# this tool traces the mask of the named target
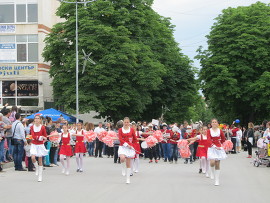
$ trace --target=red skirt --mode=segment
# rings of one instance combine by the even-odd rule
[[[72,151],[72,147],[69,145],[61,145],[60,149],[59,154],[60,155],[72,156],[73,155]]]
[[[84,142],[76,142],[75,149],[75,153],[86,153],[87,152],[86,149]]]
[[[134,145],[133,143],[133,146],[135,150],[136,154],[140,154],[141,152],[140,144],[139,143],[135,143]]]
[[[207,159],[207,155],[208,147],[206,147],[203,145],[198,145],[196,156],[199,157],[206,157]]]

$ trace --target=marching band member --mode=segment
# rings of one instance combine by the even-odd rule
[[[83,172],[83,154],[87,152],[86,149],[84,141],[84,131],[82,129],[82,123],[78,123],[76,132],[71,136],[76,136],[76,140],[75,151],[77,167],[77,172]]]
[[[171,158],[171,145],[168,141],[169,139],[172,135],[172,131],[168,129],[167,128],[167,124],[165,123],[162,124],[163,129],[161,129],[161,131],[163,134],[163,138],[164,138],[162,142],[161,141],[163,150],[164,158],[164,162],[167,162],[168,159],[168,162]]]
[[[152,163],[153,162],[153,158],[155,159],[155,163],[158,163],[157,154],[157,149],[156,145],[152,147],[150,147],[148,148],[149,156],[149,163]],[[148,126],[148,130],[147,131],[142,133],[142,136],[145,138],[149,137],[147,136],[152,136],[153,132],[154,132],[153,127],[154,126],[150,123]]]
[[[44,143],[47,139],[47,135],[46,131],[45,126],[42,125],[42,121],[40,116],[38,115],[36,115],[34,119],[34,125],[30,127],[30,134],[31,134],[33,139],[32,142],[30,150],[30,154],[32,159],[33,165],[35,166],[36,170],[36,175],[38,175],[38,182],[42,182],[43,164],[42,157],[48,155],[48,150],[45,149]],[[38,162],[37,164],[36,157],[38,157]]]
[[[137,143],[134,144],[134,149],[136,150],[136,154],[134,159],[133,168],[133,169],[135,173],[139,172],[139,156],[141,153],[141,149],[139,141],[143,141],[145,139],[141,138],[142,132],[138,130],[136,123],[135,123],[131,125],[133,126],[132,127],[135,131],[137,139],[138,140]]]
[[[220,165],[220,160],[223,160],[227,158],[227,156],[223,148],[222,147],[222,143],[225,142],[225,138],[224,134],[222,130],[218,128],[219,124],[217,120],[218,119],[212,119],[211,122],[212,128],[210,128],[207,132],[207,137],[209,144],[208,153],[207,151],[207,156],[210,161],[211,175],[211,179],[214,179],[215,177],[215,185],[217,186],[219,185]]]
[[[178,131],[178,129],[175,125],[172,129],[173,134],[172,132],[172,134],[169,142],[171,143],[171,156],[170,163],[173,163],[173,158],[175,161],[175,163],[177,163],[178,157],[178,153],[177,142],[180,138],[180,133],[176,132]]]
[[[210,165],[210,163],[208,159],[207,158],[208,145],[209,145],[207,137],[207,126],[204,126],[199,129],[200,133],[200,134],[193,138],[188,139],[189,142],[190,140],[190,144],[194,143],[195,141],[199,140],[198,148],[196,154],[196,156],[200,158],[200,165],[201,167],[199,173],[203,173],[206,174],[206,177],[209,177],[209,173],[208,173]]]
[[[190,158],[186,158],[184,164],[187,164],[188,162],[188,160],[190,160],[190,164],[192,164],[194,160],[194,156],[193,158],[194,152],[194,145],[193,143],[189,145],[189,148],[191,153]],[[184,138],[186,139],[193,138],[195,134],[192,132],[192,130],[191,126],[187,126],[187,129],[185,133],[184,134]]]
[[[130,120],[127,116],[123,121],[123,127],[119,129],[118,133],[119,135],[120,145],[118,150],[118,154],[120,158],[120,160],[122,164],[122,175],[125,176],[126,174],[126,183],[128,184],[130,183],[131,165],[131,157],[132,159],[135,155],[134,144],[138,142],[134,129],[130,127]],[[125,165],[126,163],[126,167]]]
[[[68,133],[68,128],[66,124],[65,123],[62,127],[63,131],[64,132],[60,134],[62,143],[60,147],[59,156],[60,154],[60,161],[63,167],[62,172],[62,173],[66,173],[64,174],[69,175],[70,163],[70,158],[73,154],[72,152],[72,148],[70,144],[71,136],[69,132]],[[65,157],[66,159],[66,167],[65,164]]]

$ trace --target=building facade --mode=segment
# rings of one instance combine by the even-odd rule
[[[55,15],[55,13],[60,3],[56,0],[0,0],[0,107],[7,103],[11,106],[15,105],[21,108],[22,111],[33,112],[44,109],[47,103],[53,102],[53,93],[51,85],[51,79],[49,75],[50,64],[44,62],[42,55],[43,50],[45,45],[44,40],[46,35],[50,33],[52,26],[61,20]]]

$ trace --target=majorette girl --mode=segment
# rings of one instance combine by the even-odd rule
[[[148,150],[149,154],[149,163],[152,163],[153,162],[153,158],[155,159],[155,163],[158,163],[157,155],[156,151],[157,151],[156,145],[152,147],[150,147],[148,148],[149,152]],[[145,138],[149,137],[150,135],[151,137],[154,132],[153,127],[154,126],[150,123],[148,126],[148,130],[147,131],[142,133],[142,136]]]
[[[118,132],[120,144],[118,151],[118,154],[120,158],[120,160],[122,164],[122,175],[125,176],[126,174],[126,183],[128,184],[130,183],[131,163],[131,157],[132,159],[135,155],[134,144],[138,142],[134,129],[130,127],[130,120],[127,116],[123,121],[123,127],[118,130]]]
[[[73,154],[72,152],[72,148],[70,144],[71,136],[69,132],[68,133],[68,129],[67,125],[64,124],[62,127],[63,133],[60,134],[61,138],[61,144],[59,153],[60,157],[60,161],[63,167],[62,172],[63,173],[67,175],[69,175],[70,165],[70,158]],[[65,163],[65,158],[66,160],[66,166]]]
[[[38,115],[36,115],[34,119],[34,125],[30,127],[30,134],[31,134],[33,139],[32,142],[30,150],[30,154],[32,159],[32,161],[36,169],[36,174],[38,177],[38,182],[42,182],[43,164],[42,157],[48,155],[48,151],[45,148],[44,143],[47,139],[47,135],[45,127],[41,124],[42,122],[41,117]],[[38,157],[38,162],[37,164],[36,157]]]
[[[225,142],[225,138],[224,134],[221,129],[218,128],[219,124],[217,120],[218,119],[212,119],[211,122],[212,128],[210,128],[207,132],[207,137],[209,144],[209,146],[207,156],[210,161],[211,175],[211,179],[214,179],[215,177],[215,185],[217,186],[219,185],[220,167],[220,160],[223,160],[227,158],[227,156],[223,148],[222,147],[222,143]]]
[[[82,123],[78,123],[76,132],[71,136],[76,136],[76,140],[75,151],[77,167],[77,172],[83,172],[83,154],[87,152],[86,149],[84,141],[84,131],[82,129]]]
[[[198,148],[197,151],[196,156],[200,158],[200,165],[201,167],[199,173],[203,173],[206,174],[206,177],[209,177],[209,171],[210,163],[208,159],[207,160],[207,155],[209,143],[207,137],[207,130],[208,130],[207,126],[202,126],[204,127],[200,127],[199,132],[200,130],[200,134],[193,138],[189,138],[188,141],[190,141],[190,144],[194,143],[195,141],[199,140]]]
[[[138,130],[138,127],[135,122],[134,124],[133,122],[132,127],[134,130],[136,134],[137,140],[138,140],[137,143],[134,144],[134,148],[136,151],[136,152],[133,164],[133,171],[136,173],[140,172],[139,171],[139,156],[141,153],[141,149],[139,141],[145,141],[143,140],[145,139],[141,138],[142,133],[143,132]]]

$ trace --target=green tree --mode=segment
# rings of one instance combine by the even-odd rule
[[[114,120],[122,119],[125,116],[129,116],[133,119],[137,119],[146,114],[150,116],[159,115],[160,111],[151,111],[151,108],[156,109],[161,109],[161,105],[165,102],[172,103],[172,101],[166,100],[159,102],[160,98],[155,96],[163,89],[167,90],[166,94],[176,96],[178,95],[169,90],[175,87],[174,80],[179,80],[170,77],[173,72],[182,72],[177,75],[178,76],[190,70],[189,61],[182,55],[173,38],[173,27],[167,18],[160,17],[151,7],[153,0],[130,0],[110,1],[98,0],[85,7],[80,4],[78,9],[79,17],[79,50],[83,49],[87,52],[93,52],[93,60],[98,63],[94,66],[88,63],[85,73],[79,75],[79,90],[80,112],[88,112],[95,109],[101,116],[109,116]],[[56,14],[67,21],[56,24],[52,29],[52,33],[45,39],[46,45],[43,54],[45,60],[51,62],[51,67],[50,74],[53,79],[54,96],[58,105],[63,105],[67,111],[71,111],[75,109],[75,34],[75,6],[70,4],[62,4]],[[193,73],[191,70],[189,78],[193,78]],[[82,67],[82,60],[80,60],[80,67]],[[189,85],[184,83],[181,87]],[[80,51],[80,59],[83,55]],[[192,80],[187,82],[192,84]],[[182,63],[186,66],[181,67]]]
[[[269,101],[270,95],[269,83],[270,79],[269,75],[270,65],[269,55],[270,53],[270,6],[259,2],[250,6],[244,7],[230,8],[223,10],[222,14],[217,17],[209,35],[207,36],[208,40],[208,50],[199,49],[197,58],[200,60],[202,68],[200,72],[200,76],[203,92],[210,106],[215,114],[221,118],[221,120],[229,122],[237,118],[246,123],[250,121],[260,121],[268,117],[270,112],[270,105]]]

